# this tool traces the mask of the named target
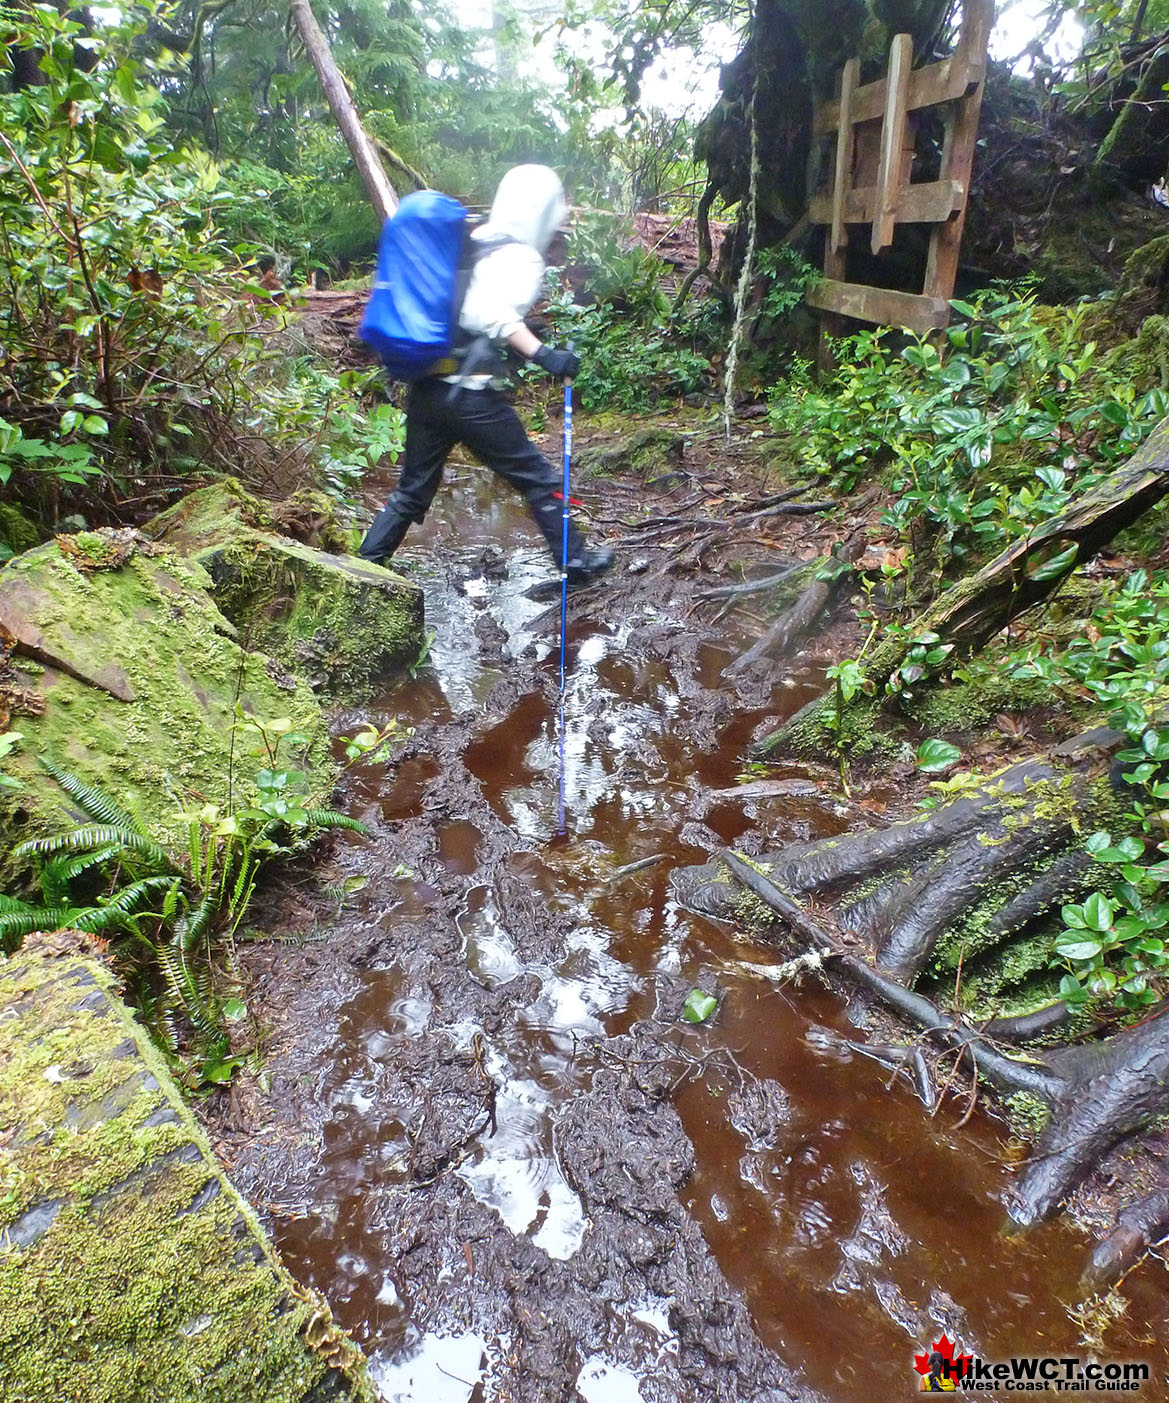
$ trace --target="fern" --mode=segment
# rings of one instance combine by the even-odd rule
[[[153,866],[171,871],[172,865],[166,851],[155,841],[135,831],[108,826],[78,827],[51,837],[29,840],[18,845],[13,851],[13,857],[46,856],[65,851],[85,850],[113,846],[118,850],[137,853],[147,858]]]
[[[173,1000],[179,1004],[197,1034],[207,1042],[219,1044],[223,1041],[223,1033],[215,1019],[211,1008],[213,997],[210,987],[210,973],[207,969],[205,982],[200,981],[193,975],[180,944],[157,946],[158,959]]]
[[[188,906],[182,887],[181,879],[176,877],[171,880],[170,886],[164,899],[161,915],[163,922],[169,924],[175,920],[178,914],[180,904]]]
[[[11,913],[24,913],[36,909],[31,904],[11,896],[0,894],[0,915]]]
[[[76,923],[79,929],[95,932],[106,931],[125,923],[126,914],[135,909],[155,891],[168,886],[172,879],[160,876],[155,876],[137,881],[118,891],[116,895],[99,905],[87,909],[78,918]]]
[[[44,757],[40,757],[39,763],[75,801],[87,816],[96,822],[144,836],[140,824],[129,814],[118,806],[111,798],[95,785],[85,783],[72,773],[62,769]]]
[[[53,906],[29,909],[25,911],[10,911],[0,914],[0,944],[7,953],[11,953],[17,949],[23,937],[37,931],[53,931],[73,924],[81,913],[78,908],[67,906]]]
[[[241,865],[234,884],[229,904],[229,911],[242,915],[254,887],[254,879],[259,867],[258,859],[248,857]]]
[[[61,870],[66,881],[71,881],[85,872],[117,857],[122,850],[122,845],[119,843],[106,845],[67,860],[62,860]]]
[[[70,859],[62,856],[57,856],[49,859],[41,864],[39,875],[42,902],[46,905],[55,905],[64,903],[70,900],[69,877],[66,869]]]
[[[356,819],[329,809],[307,809],[306,813],[311,824],[319,829],[330,829],[339,828],[358,833],[364,836],[370,836],[368,827]]]
[[[187,916],[176,923],[176,941],[182,950],[191,951],[208,932],[221,906],[217,894],[207,894]]]

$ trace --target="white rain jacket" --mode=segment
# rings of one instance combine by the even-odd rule
[[[513,240],[484,255],[474,266],[459,317],[459,327],[476,337],[485,335],[493,340],[504,339],[523,325],[524,317],[541,295],[545,268],[543,255],[568,211],[562,184],[556,173],[544,165],[526,164],[508,170],[498,186],[487,222],[471,233],[472,241],[489,242],[502,236]],[[469,388],[481,388],[491,377],[474,375],[466,377],[447,377]]]

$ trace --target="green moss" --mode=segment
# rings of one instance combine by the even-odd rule
[[[258,648],[335,695],[351,695],[369,688],[376,679],[413,663],[422,648],[424,622],[421,592],[381,567],[353,558],[332,557],[293,542],[249,539],[207,552],[202,558],[211,575],[216,602],[252,648]]]
[[[116,996],[112,979],[98,963],[78,956],[56,959],[28,950],[0,966],[0,1003],[11,1015],[0,1023],[0,1117],[13,1130],[0,1169],[0,1355],[5,1361],[5,1399],[15,1403],[41,1403],[70,1398],[106,1403],[148,1398],[162,1402],[302,1403],[313,1390],[334,1381],[336,1394],[367,1401],[372,1397],[359,1353],[335,1327],[323,1302],[296,1286],[276,1258],[254,1215],[225,1178],[154,1048]],[[28,1231],[30,1208],[45,1214],[39,1232]]]
[[[186,835],[182,812],[209,802],[227,805],[230,784],[236,804],[248,796],[241,789],[259,764],[233,736],[236,702],[259,719],[291,718],[297,730],[313,737],[304,761],[312,787],[327,789],[334,772],[320,710],[306,687],[289,679],[274,680],[262,655],[242,652],[207,592],[208,577],[201,567],[163,550],[152,556],[139,552],[118,570],[83,573],[52,542],[11,562],[0,576],[0,591],[17,602],[41,634],[44,648],[65,658],[83,676],[114,666],[134,700],[125,701],[54,666],[25,670],[26,685],[44,699],[44,714],[19,716],[22,746],[6,759],[6,771],[22,782],[22,790],[0,792],[0,827],[12,838],[69,826],[77,820],[66,797],[35,763],[39,754],[114,797],[172,849],[183,850]]]
[[[189,494],[176,504],[155,517],[143,527],[144,534],[155,540],[167,542],[193,556],[254,531],[273,532],[277,530],[276,521],[267,505],[247,492],[235,478],[226,478]]]
[[[411,664],[421,651],[425,632],[421,592],[399,576],[352,556],[332,555],[281,537],[271,511],[229,479],[197,492],[154,520],[148,529],[151,535],[190,555],[207,569],[216,603],[251,649],[267,652],[289,670],[343,697],[367,690],[375,680]]]
[[[1030,1141],[1037,1140],[1050,1119],[1050,1108],[1046,1102],[1028,1092],[1015,1092],[1004,1097],[1002,1103],[1007,1113],[1012,1131],[1021,1138]]]
[[[626,435],[614,442],[582,449],[577,456],[577,465],[581,476],[639,476],[647,479],[662,474],[668,474],[682,464],[684,450],[684,440],[676,428],[649,426]]]
[[[41,542],[43,535],[36,523],[17,506],[10,503],[0,503],[0,558],[10,555],[16,555],[33,548]]]

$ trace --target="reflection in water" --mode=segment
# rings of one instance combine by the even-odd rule
[[[473,1397],[482,1395],[480,1386],[487,1368],[487,1345],[471,1331],[455,1337],[415,1334],[389,1357],[375,1357],[371,1364],[371,1374],[384,1403],[470,1403]]]
[[[479,1037],[486,1070],[498,1083],[496,1135],[478,1138],[455,1172],[507,1227],[558,1260],[570,1260],[589,1228],[580,1203],[559,1171],[553,1142],[558,1109],[590,1073],[579,1040],[622,1031],[654,1011],[657,976],[717,989],[721,1003],[713,1024],[676,1033],[695,1058],[717,1047],[734,1050],[682,1085],[676,1100],[698,1162],[685,1194],[725,1274],[746,1296],[760,1335],[833,1403],[864,1403],[913,1391],[912,1353],[942,1329],[988,1356],[1076,1352],[1078,1335],[1069,1317],[1085,1243],[1065,1222],[1009,1239],[1003,1235],[1004,1128],[977,1114],[960,1130],[948,1105],[931,1121],[907,1089],[866,1059],[847,1057],[823,1032],[853,1033],[839,1002],[815,983],[780,991],[740,967],[775,955],[672,905],[667,889],[669,867],[704,858],[710,846],[765,823],[770,843],[843,830],[849,819],[793,786],[787,794],[739,799],[733,791],[744,747],[763,713],[736,713],[716,736],[694,737],[696,687],[716,685],[730,652],[709,643],[669,661],[639,651],[637,618],[618,619],[605,630],[571,630],[565,747],[568,839],[555,842],[558,757],[554,692],[530,689],[503,715],[486,715],[481,703],[507,669],[483,668],[466,638],[485,614],[504,630],[510,657],[531,646],[554,675],[549,633],[534,639],[524,625],[546,608],[522,595],[547,569],[535,551],[509,556],[510,578],[456,590],[435,579],[426,586],[434,669],[384,702],[408,724],[480,710],[484,722],[462,757],[496,817],[527,845],[504,865],[572,926],[554,960],[531,961],[504,924],[491,873],[480,866],[483,832],[458,817],[437,827],[437,860],[468,884],[457,924],[465,967],[483,988],[517,990],[511,1015],[488,1035],[472,1020],[443,1030],[464,1051]],[[394,1286],[392,1250],[368,1205],[372,1188],[404,1175],[411,1105],[387,1109],[377,1095],[379,1072],[403,1040],[434,1023],[423,971],[366,971],[367,985],[336,1032],[336,1061],[324,1094],[332,1108],[318,1199],[304,1217],[277,1226],[291,1266],[327,1293],[338,1315],[376,1355],[375,1377],[385,1400],[491,1400],[491,1362],[507,1345],[419,1334]],[[611,1356],[582,1357],[575,1391],[588,1403],[645,1403],[656,1360],[676,1351],[666,1300],[650,1299],[615,1323],[627,1359],[639,1359],[640,1378]],[[439,766],[424,759],[399,767],[380,794],[364,789],[392,820],[419,813]],[[1164,1318],[1164,1294],[1146,1272],[1128,1282],[1134,1328],[1111,1333],[1110,1349],[1149,1359],[1140,1321]],[[485,527],[468,514],[456,526],[469,554],[506,534],[498,503]],[[817,686],[815,676],[784,677],[767,715],[793,711]],[[427,888],[403,882],[403,903],[385,921],[425,904]],[[614,883],[615,869],[659,852],[669,859]]]

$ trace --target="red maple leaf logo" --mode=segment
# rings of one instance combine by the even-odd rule
[[[972,1359],[972,1355],[962,1354],[955,1355],[956,1345],[943,1333],[942,1337],[935,1342],[930,1353],[915,1355],[915,1371],[924,1376],[930,1373],[930,1361],[932,1353],[940,1354],[945,1362],[943,1370],[944,1376],[956,1380],[962,1377],[968,1370]]]

